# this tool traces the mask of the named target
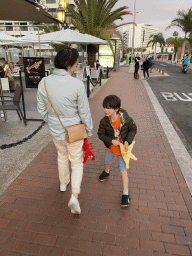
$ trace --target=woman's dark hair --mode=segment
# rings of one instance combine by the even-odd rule
[[[76,49],[68,47],[66,47],[59,51],[55,57],[54,62],[55,68],[59,69],[63,69],[67,70],[68,65],[69,66],[73,66],[77,60],[79,56],[78,51]]]
[[[107,96],[104,98],[103,105],[104,108],[113,109],[119,109],[121,105],[121,101],[119,97],[115,95],[110,95],[108,96]]]

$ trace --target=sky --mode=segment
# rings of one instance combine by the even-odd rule
[[[141,12],[140,14],[136,14],[136,23],[143,23],[147,24],[152,25],[158,29],[159,31],[163,33],[165,39],[172,36],[174,31],[178,31],[179,35],[183,38],[184,34],[181,29],[177,27],[173,27],[167,30],[165,30],[168,25],[170,25],[172,20],[177,17],[177,11],[179,10],[183,10],[187,11],[191,6],[192,8],[192,0],[122,0],[118,0],[117,5],[116,3],[115,8],[118,8],[124,6],[128,6],[129,8],[128,10],[134,13],[134,5],[135,1],[136,1],[136,12]],[[126,15],[122,17],[124,18],[123,23],[128,22],[132,22],[133,20],[133,15]],[[117,24],[121,24],[123,22],[118,20]]]

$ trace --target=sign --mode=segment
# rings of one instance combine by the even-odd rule
[[[104,67],[114,68],[114,55],[109,45],[99,45],[99,61],[100,65],[102,65]],[[113,44],[113,50],[115,54],[116,48],[116,42],[115,40],[111,40],[112,46]]]
[[[38,57],[25,57],[23,58],[24,70],[25,76],[26,88],[38,88],[38,85],[42,78],[45,77],[45,73],[44,58]]]

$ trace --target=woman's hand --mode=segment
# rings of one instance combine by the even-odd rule
[[[127,141],[126,140],[124,144],[125,150],[126,153],[128,150],[129,145]]]
[[[119,140],[114,139],[113,141],[112,139],[112,144],[115,146],[120,146],[120,144]]]

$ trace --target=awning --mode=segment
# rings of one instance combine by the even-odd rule
[[[32,21],[36,22],[55,23],[59,23],[59,21],[53,17],[47,12],[41,8],[38,4],[30,0],[1,0],[0,15],[0,20],[19,21]]]

